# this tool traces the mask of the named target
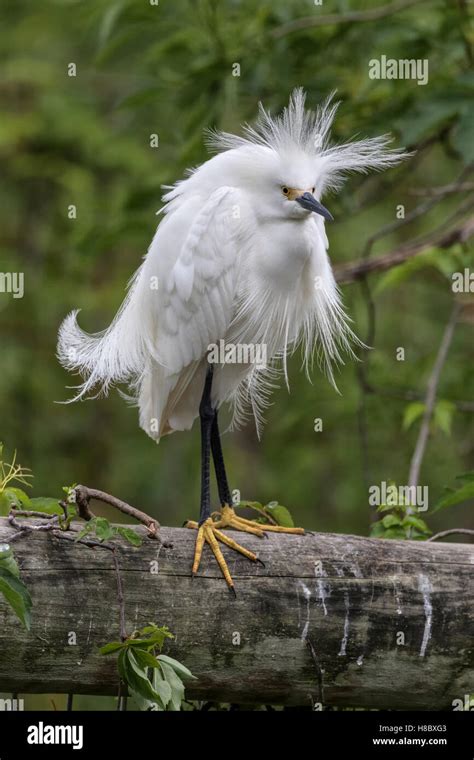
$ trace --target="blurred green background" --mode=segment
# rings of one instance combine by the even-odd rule
[[[107,398],[70,405],[57,404],[73,394],[65,387],[76,382],[56,363],[55,348],[58,325],[71,308],[81,308],[80,325],[93,332],[108,326],[124,295],[125,284],[139,264],[155,231],[163,184],[172,184],[187,168],[207,159],[202,130],[210,125],[236,132],[242,122],[254,120],[259,99],[274,112],[284,107],[294,86],[305,87],[311,107],[336,88],[342,104],[334,126],[334,140],[392,132],[396,144],[417,151],[415,158],[382,175],[351,178],[339,195],[326,200],[336,220],[329,228],[330,256],[336,265],[361,257],[372,234],[396,220],[397,205],[403,204],[407,214],[431,199],[424,191],[463,181],[463,188],[437,195],[431,207],[373,244],[373,257],[441,227],[454,215],[460,224],[473,209],[473,28],[464,2],[429,0],[375,21],[344,22],[344,13],[380,7],[384,1],[327,0],[319,7],[309,0],[295,4],[284,0],[160,1],[158,6],[135,0],[51,0],[36,4],[19,0],[2,2],[0,151],[2,166],[0,194],[0,271],[25,273],[25,294],[21,300],[0,292],[0,437],[34,473],[34,496],[61,496],[61,486],[77,482],[111,492],[172,526],[199,514],[199,431],[165,437],[158,447],[138,428],[136,410],[127,406],[115,391]],[[423,394],[452,305],[451,272],[473,265],[468,243],[455,243],[446,250],[432,248],[409,265],[342,288],[357,333],[374,347],[359,364],[349,363],[338,373],[339,396],[316,369],[309,385],[295,356],[290,365],[291,396],[283,387],[275,393],[261,443],[252,426],[223,437],[231,483],[245,499],[278,500],[290,508],[296,523],[310,529],[368,534],[370,519],[367,486],[385,479],[405,483],[421,419],[403,429],[407,406]],[[440,382],[439,399],[447,403],[433,428],[420,475],[434,502],[458,474],[472,468],[473,434],[472,314],[468,297]],[[368,75],[369,59],[381,57],[429,59],[429,84],[420,87],[414,80],[371,80]],[[435,516],[430,527],[474,527],[471,509],[462,506]],[[339,22],[293,29],[292,21],[337,13]],[[159,148],[150,148],[150,134],[159,135]],[[405,361],[396,361],[396,347],[405,348]],[[314,432],[314,419],[323,418],[323,432]],[[77,219],[67,218],[70,205],[77,208]],[[240,77],[232,76],[234,63],[240,63]],[[76,76],[67,75],[70,63],[76,64]]]

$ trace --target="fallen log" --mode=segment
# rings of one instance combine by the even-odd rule
[[[473,595],[474,545],[383,540],[336,534],[270,535],[267,540],[228,531],[262,559],[266,567],[253,564],[229,550],[223,549],[236,585],[237,599],[229,593],[207,546],[198,578],[189,577],[196,532],[187,529],[161,528],[160,537],[172,547],[147,537],[145,528],[138,527],[144,543],[137,549],[120,540],[117,552],[125,603],[125,623],[128,634],[150,621],[169,627],[176,637],[164,650],[187,665],[198,678],[187,690],[187,698],[225,702],[405,709],[452,709],[453,700],[461,700],[474,691],[474,603]],[[46,532],[29,532],[11,542],[23,577],[33,599],[33,621],[30,633],[23,630],[4,599],[0,596],[0,692],[116,694],[118,685],[115,658],[99,656],[98,647],[119,637],[119,612],[116,571],[111,552],[63,540]],[[17,531],[4,519],[0,519],[0,542],[10,542]]]

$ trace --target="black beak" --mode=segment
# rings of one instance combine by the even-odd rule
[[[311,193],[305,192],[304,194],[294,199],[305,209],[314,212],[323,216],[326,220],[330,221],[334,221],[333,217],[329,211],[317,200],[314,197]]]

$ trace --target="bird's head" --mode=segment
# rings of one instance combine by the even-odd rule
[[[308,213],[314,212],[322,216],[329,221],[334,221],[331,213],[319,202],[315,196],[315,186],[306,189],[302,188],[294,188],[283,184],[281,191],[286,200],[296,202],[296,207],[284,205],[284,210],[288,215],[298,217],[302,216],[300,209]]]
[[[271,151],[260,148],[247,150],[240,148],[240,168],[241,172],[240,185],[244,187],[252,199],[252,206],[258,218],[274,220],[278,218],[303,220],[315,213],[328,221],[333,221],[332,215],[320,200],[322,189],[318,164],[313,158],[298,150]],[[241,158],[248,153],[248,163]],[[255,154],[252,161],[251,153]]]
[[[305,94],[300,87],[292,93],[289,104],[279,116],[273,117],[260,105],[260,114],[255,126],[245,125],[241,136],[211,130],[208,134],[208,144],[220,154],[191,174],[189,185],[195,179],[203,187],[207,179],[209,190],[224,184],[242,189],[250,196],[253,210],[260,220],[281,218],[306,219],[315,214],[331,222],[333,216],[320,201],[324,193],[338,189],[347,173],[356,172],[366,173],[370,170],[381,170],[396,164],[408,155],[402,151],[387,149],[391,138],[387,135],[339,144],[330,144],[329,133],[339,103],[333,101],[333,94],[315,111],[305,110]],[[170,193],[166,200],[176,197],[187,188],[180,186]]]

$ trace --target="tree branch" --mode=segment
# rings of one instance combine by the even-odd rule
[[[303,17],[277,27],[271,33],[273,37],[277,39],[292,33],[303,29],[344,24],[376,21],[387,17],[414,6],[432,0],[397,0],[390,4],[363,11],[350,11],[346,13],[336,13],[319,16]]]
[[[469,535],[474,536],[474,530],[470,529],[465,529],[462,528],[458,529],[449,529],[438,533],[434,535],[427,539],[427,541],[435,541],[441,538],[443,538],[449,535],[460,534]]]
[[[415,188],[408,191],[411,196],[420,196],[441,197],[462,192],[469,192],[474,190],[474,182],[459,182],[442,186],[430,188]]]
[[[417,486],[419,477],[420,470],[429,436],[430,425],[435,405],[438,386],[442,369],[445,363],[452,340],[456,324],[461,307],[458,302],[454,302],[450,316],[444,332],[433,369],[428,382],[425,400],[425,409],[416,445],[414,453],[411,461],[408,481],[410,487]]]
[[[151,537],[158,538],[159,525],[158,521],[141,511],[112,495],[97,489],[93,489],[83,485],[77,485],[74,490],[76,495],[76,503],[81,517],[86,520],[92,519],[94,515],[89,509],[89,504],[92,499],[98,500],[108,504],[140,522],[146,526]]]
[[[434,246],[445,250],[456,243],[464,243],[474,235],[474,219],[470,218],[462,225],[446,231],[438,229],[431,236],[427,236],[421,241],[402,246],[374,259],[363,259],[336,267],[334,271],[337,283],[347,283],[356,281],[371,273],[385,271],[399,265]]]
[[[466,693],[474,677],[471,651],[474,543],[391,541],[347,535],[317,533],[303,536],[272,535],[265,541],[249,534],[244,541],[250,550],[258,552],[266,567],[258,566],[224,546],[240,594],[237,602],[230,596],[208,546],[201,573],[192,581],[191,570],[196,538],[193,530],[162,527],[160,532],[175,548],[157,547],[157,541],[147,540],[137,549],[120,540],[120,565],[127,631],[135,630],[151,620],[168,625],[175,637],[169,644],[169,654],[187,665],[197,679],[186,684],[187,698],[220,702],[312,706],[316,700],[330,706],[388,709],[452,709],[452,700]],[[3,692],[117,694],[117,671],[115,659],[101,656],[98,648],[115,638],[119,606],[116,572],[106,551],[87,551],[75,541],[56,540],[49,532],[34,531],[15,542],[15,553],[23,579],[34,599],[31,633],[21,628],[8,604],[0,596],[0,684]],[[15,530],[5,519],[0,519],[0,543],[10,543]],[[408,620],[410,633],[404,646],[396,647],[395,636]],[[76,632],[78,645],[64,646],[72,629]],[[229,536],[237,540],[240,534],[229,530]]]

